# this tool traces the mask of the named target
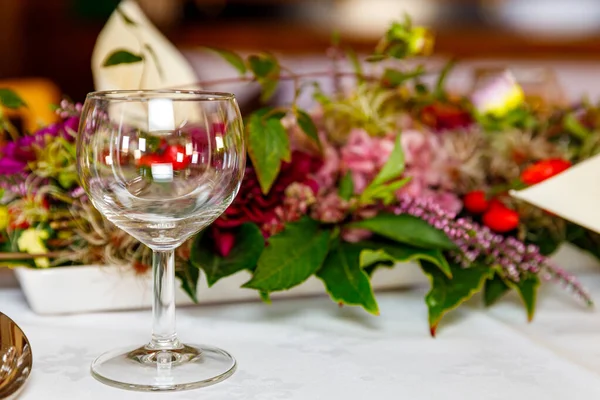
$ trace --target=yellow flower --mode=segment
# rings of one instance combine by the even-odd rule
[[[378,43],[375,50],[375,54],[384,58],[387,56],[398,59],[402,59],[414,56],[426,56],[432,53],[434,45],[434,36],[431,30],[420,26],[413,26],[409,19],[402,22],[394,22],[388,30],[383,38]]]
[[[408,44],[408,55],[427,56],[432,53],[434,45],[434,37],[432,31],[424,27],[418,27],[413,28],[409,37]]]
[[[34,228],[30,228],[22,232],[17,241],[17,244],[20,251],[30,254],[44,254],[48,252],[48,250],[43,242],[49,238],[49,232],[45,230],[39,230]],[[44,257],[36,257],[34,260],[36,266],[42,268],[48,268],[50,265],[48,258]]]
[[[5,206],[0,206],[0,231],[6,229],[8,225],[9,221],[9,215],[8,208]]]
[[[502,117],[519,106],[524,102],[524,94],[522,89],[509,71],[504,72],[490,76],[481,83],[471,95],[471,101],[478,112],[484,115],[491,115],[497,117]]]

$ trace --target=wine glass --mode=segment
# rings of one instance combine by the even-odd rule
[[[224,350],[204,345],[187,345],[179,342],[175,328],[175,262],[174,250],[189,238],[213,222],[231,203],[239,189],[245,167],[245,154],[242,119],[234,95],[225,93],[175,90],[133,90],[96,92],[88,94],[82,112],[77,145],[77,167],[82,184],[93,204],[108,220],[153,250],[153,327],[150,341],[141,347],[108,352],[96,359],[91,366],[92,375],[101,382],[121,388],[145,391],[184,390],[217,383],[232,375],[236,366],[234,358]]]

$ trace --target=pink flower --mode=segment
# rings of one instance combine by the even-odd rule
[[[313,207],[311,217],[317,220],[326,223],[339,223],[345,218],[348,210],[348,204],[344,200],[343,201],[335,191],[331,192],[318,198]]]
[[[344,173],[351,170],[353,180],[355,193],[361,193],[380,170],[386,162],[394,147],[394,142],[392,138],[388,137],[371,137],[365,130],[359,129],[353,129],[349,134],[347,143],[341,150],[341,169]]]
[[[323,165],[315,175],[315,179],[319,185],[320,190],[326,190],[334,187],[339,176],[340,166],[340,157],[336,148],[329,144],[326,140],[324,135],[321,136],[321,141],[323,148]]]
[[[404,152],[406,166],[405,175],[411,177],[411,181],[399,193],[415,198],[432,200],[440,205],[444,209],[450,212],[458,212],[462,206],[460,199],[452,193],[452,182],[448,167],[450,159],[442,145],[438,136],[426,131],[407,130],[402,133],[401,140]]]
[[[308,208],[315,203],[315,188],[304,183],[294,182],[287,187],[284,194],[283,204],[279,206],[275,209],[275,214],[277,218],[262,226],[263,232],[266,232],[268,236],[275,234],[283,230],[285,222],[291,222],[296,221],[307,214]]]
[[[455,193],[448,191],[438,191],[433,193],[431,197],[429,197],[443,209],[450,213],[454,214],[458,214],[462,210],[463,204],[459,197]]]

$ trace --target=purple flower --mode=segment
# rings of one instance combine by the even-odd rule
[[[400,205],[393,211],[398,214],[406,213],[422,219],[437,229],[443,230],[450,239],[458,246],[459,250],[455,253],[456,261],[460,263],[466,268],[477,259],[487,264],[494,263],[502,268],[507,278],[518,283],[523,275],[541,273],[542,278],[554,279],[573,291],[576,296],[588,304],[592,305],[591,298],[574,276],[557,267],[546,257],[541,254],[537,246],[526,244],[513,237],[506,237],[493,233],[490,229],[465,218],[455,219],[455,214],[449,212],[430,200],[412,198],[404,196],[400,200]]]
[[[6,143],[0,150],[0,175],[12,175],[19,172],[24,172],[27,167],[27,162],[36,160],[36,154],[35,147],[43,148],[48,141],[59,136],[69,141],[75,140],[79,122],[79,117],[75,116],[70,116],[60,122],[52,124],[39,130],[33,134],[22,137],[13,142]]]
[[[74,140],[78,131],[79,124],[80,120],[79,117],[71,117],[66,119],[63,123],[63,137],[66,139],[70,140]]]
[[[0,175],[12,175],[23,171],[27,167],[27,163],[20,161],[14,159],[9,157],[3,156],[0,160]]]
[[[13,142],[7,142],[0,150],[0,155],[3,157],[1,158],[10,157],[10,158],[14,157],[16,148],[17,148],[17,144]]]
[[[12,175],[24,171],[27,166],[27,162],[29,159],[26,154],[22,153],[19,143],[9,142],[0,149],[0,175]]]
[[[52,124],[39,130],[32,136],[27,137],[23,138],[36,138],[33,140],[44,142],[46,137],[46,136],[55,137],[60,136],[67,140],[74,140],[76,134],[78,130],[79,121],[79,117],[68,117],[62,121],[57,123]]]

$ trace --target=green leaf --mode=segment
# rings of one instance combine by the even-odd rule
[[[321,106],[330,106],[333,102],[331,98],[323,92],[322,88],[320,87],[319,83],[315,82],[313,84],[314,91],[313,94],[313,98],[316,102],[320,103]]]
[[[451,265],[453,278],[450,279],[435,266],[428,262],[422,262],[422,269],[429,278],[431,282],[431,288],[425,298],[429,313],[430,335],[435,336],[437,327],[442,317],[448,312],[456,308],[461,304],[473,296],[477,292],[481,290],[484,282],[492,277],[494,271],[487,266],[479,265],[474,265],[468,268],[462,268],[456,265]]]
[[[360,259],[361,247],[347,243],[341,243],[333,248],[323,263],[323,267],[317,272],[317,276],[322,280],[325,285],[328,292],[333,300],[341,304],[354,305],[359,305],[372,314],[379,315],[379,310],[368,275],[360,266]]]
[[[280,66],[277,60],[273,55],[266,53],[262,53],[258,55],[252,55],[248,57],[248,62],[250,69],[255,76],[257,81],[261,84],[263,91],[261,95],[261,100],[264,102],[268,100],[275,92],[277,88],[279,80]]]
[[[360,261],[360,266],[365,267],[377,263],[388,261],[396,263],[400,262],[419,261],[426,261],[438,267],[448,278],[452,278],[452,272],[447,260],[442,251],[434,249],[424,249],[406,244],[389,242],[377,242],[365,241],[360,244],[365,249],[361,252]]]
[[[485,282],[484,293],[484,304],[489,307],[495,303],[505,294],[511,289],[505,282],[501,276],[497,272],[493,277]]]
[[[10,89],[4,88],[0,88],[0,104],[7,108],[16,109],[26,105],[23,99],[14,91]]]
[[[401,138],[398,134],[394,148],[388,159],[383,167],[374,179],[363,192],[360,197],[360,203],[364,205],[371,204],[376,201],[380,200],[385,204],[389,204],[395,200],[395,193],[408,182],[410,178],[405,179],[393,182],[393,181],[401,176],[405,169],[404,155],[401,143]]]
[[[199,269],[191,265],[191,263],[186,263],[183,270],[176,270],[176,276],[180,279],[181,283],[181,288],[189,295],[192,300],[196,303],[198,302],[197,297],[197,285],[199,277]]]
[[[117,6],[116,11],[127,25],[135,26],[138,24],[128,16],[126,14],[119,6],[118,8]]]
[[[275,93],[278,86],[278,80],[276,79],[270,80],[272,79],[266,79],[264,80],[260,80],[259,83],[260,83],[262,87],[262,91],[261,96],[260,98],[263,103],[268,101],[273,95]]]
[[[348,201],[353,196],[354,192],[354,187],[352,175],[352,171],[349,171],[341,178],[338,190],[338,194],[343,200]]]
[[[76,183],[77,185],[79,177],[76,171],[60,171],[58,174],[57,179],[60,186],[66,189],[71,189]]]
[[[438,98],[444,98],[445,94],[445,83],[448,76],[456,64],[455,60],[450,60],[443,68],[437,80],[435,87],[434,95]]]
[[[369,56],[364,60],[370,63],[375,63],[380,62],[388,58],[388,56],[384,54],[373,54]]]
[[[407,43],[403,41],[400,42],[391,44],[387,49],[386,51],[389,56],[400,60],[407,58],[409,54],[409,48]]]
[[[238,228],[235,233],[235,243],[230,253],[225,257],[220,256],[214,249],[214,243],[208,235],[198,235],[192,247],[190,261],[192,265],[203,270],[206,276],[209,287],[213,285],[220,279],[231,275],[245,269],[253,270],[265,246],[263,235],[258,227],[252,223],[245,223]]]
[[[208,49],[216,53],[220,56],[237,70],[242,75],[247,72],[247,68],[245,62],[241,56],[234,52],[220,48],[208,47]]]
[[[115,51],[108,55],[103,64],[104,67],[114,66],[122,64],[130,64],[140,62],[144,60],[142,55],[135,54],[123,49],[120,49]]]
[[[417,67],[415,70],[406,72],[401,71],[394,69],[389,68],[385,70],[382,77],[382,81],[388,86],[393,87],[397,87],[414,78],[423,75],[425,71],[423,67]]]
[[[263,193],[267,194],[278,176],[281,166],[281,162],[285,161],[289,162],[291,158],[291,154],[288,134],[281,122],[280,115],[269,114],[270,109],[262,109],[252,114],[247,125],[247,140],[248,152],[253,164]]]
[[[297,109],[296,112],[296,116],[297,122],[300,127],[306,134],[309,137],[321,148],[321,143],[318,135],[318,131],[311,117],[303,110]]]
[[[144,46],[145,50],[149,53],[153,60],[155,64],[158,73],[161,80],[164,80],[165,76],[164,74],[164,70],[163,70],[157,55],[153,49],[149,44],[144,44]]]
[[[361,195],[359,201],[360,205],[368,205],[378,201],[384,202],[384,205],[388,205],[396,200],[396,192],[407,184],[411,180],[411,176],[406,178],[389,183],[376,186],[370,186],[365,189]]]
[[[528,321],[532,321],[535,313],[535,309],[537,297],[537,290],[540,284],[540,281],[537,275],[530,274],[530,275],[526,277],[522,277],[519,282],[507,281],[508,285],[515,289],[518,293],[527,311]]]
[[[379,235],[398,242],[424,248],[443,250],[451,250],[456,249],[456,245],[441,231],[436,229],[424,221],[411,215],[405,214],[396,215],[389,213],[381,213],[374,217],[349,224],[350,227],[365,229]]]
[[[564,127],[571,134],[581,140],[584,140],[590,136],[590,131],[582,124],[578,120],[572,112],[566,115],[563,121]]]
[[[370,278],[379,267],[393,268],[396,263],[393,257],[388,254],[383,250],[379,250],[363,249],[360,254],[360,265]],[[360,244],[362,245],[362,241]]]
[[[248,57],[248,62],[251,70],[257,78],[266,78],[276,73],[279,74],[279,64],[277,60],[272,55],[265,53],[257,55],[252,55]]]
[[[347,56],[351,63],[353,67],[355,75],[356,75],[357,82],[360,83],[364,82],[362,65],[356,53],[352,48],[348,48],[346,51]]]
[[[259,296],[263,302],[267,304],[271,304],[272,302],[269,293],[264,292],[260,291],[262,292],[259,292]]]
[[[398,135],[393,149],[388,159],[381,170],[376,176],[369,186],[375,186],[383,184],[399,178],[405,170],[405,164],[404,153],[402,148],[401,135]]]
[[[415,91],[416,91],[418,95],[422,95],[423,96],[428,94],[428,90],[427,86],[422,83],[419,82],[415,84]]]
[[[321,230],[318,222],[305,217],[298,222],[288,223],[283,231],[269,238],[269,244],[262,253],[252,279],[242,287],[253,288],[263,292],[269,292],[289,289],[302,283],[320,268],[328,252],[330,236],[330,232],[326,230]]]

